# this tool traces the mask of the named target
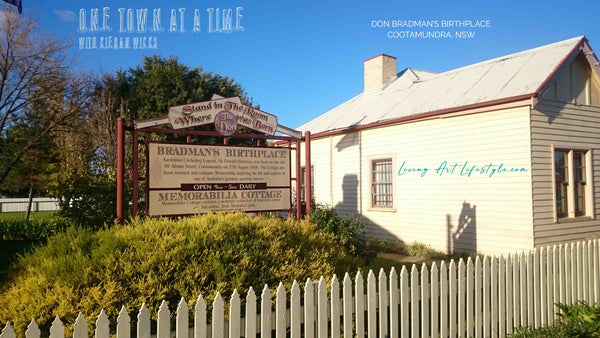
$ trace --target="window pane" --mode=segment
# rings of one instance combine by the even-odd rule
[[[391,159],[386,159],[384,160],[377,160],[372,162],[372,192],[371,190],[372,198],[372,206],[393,207],[392,161]]]
[[[575,216],[581,216],[585,215],[585,153],[577,151],[573,153],[574,186],[575,206]]]
[[[558,218],[568,217],[567,191],[568,185],[567,156],[567,152],[558,150],[554,154],[555,178],[556,208]]]

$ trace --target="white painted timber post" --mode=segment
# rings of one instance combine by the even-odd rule
[[[287,299],[286,290],[282,282],[280,282],[277,289],[276,294],[276,303],[275,307],[276,315],[275,313],[276,319],[275,318],[276,323],[276,338],[285,338],[286,334],[286,305]],[[239,338],[239,336],[234,337]]]
[[[231,300],[229,303],[229,338],[239,338],[242,334],[242,302],[239,295],[236,288],[231,295]]]
[[[131,334],[130,317],[127,311],[126,310],[125,306],[122,306],[118,316],[117,318],[117,322],[116,331],[117,338],[130,338]]]
[[[75,322],[73,326],[73,338],[87,338],[88,334],[87,329],[88,331],[88,326],[86,321],[84,317],[80,311],[78,315],[76,318]]]

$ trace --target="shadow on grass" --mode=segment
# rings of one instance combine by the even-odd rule
[[[22,254],[33,248],[37,244],[41,241],[23,240],[0,240],[0,285],[5,282],[7,277],[7,273],[10,267],[18,258]]]

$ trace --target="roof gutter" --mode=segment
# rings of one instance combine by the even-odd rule
[[[483,102],[445,109],[409,116],[357,126],[336,130],[312,134],[310,139],[315,139],[350,133],[356,131],[375,128],[392,125],[408,123],[436,117],[442,118],[446,115],[453,113],[484,108],[523,101],[523,106],[534,104],[534,100],[538,92],[526,94],[500,99]]]

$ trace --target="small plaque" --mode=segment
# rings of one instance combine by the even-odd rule
[[[236,116],[232,112],[224,110],[218,113],[215,117],[214,124],[216,129],[221,135],[225,136],[229,136],[233,135],[236,131],[238,125]]]

